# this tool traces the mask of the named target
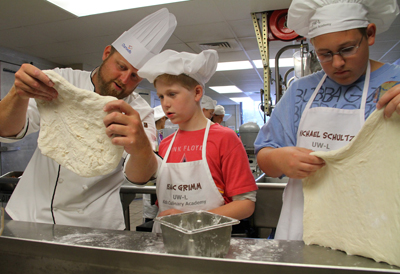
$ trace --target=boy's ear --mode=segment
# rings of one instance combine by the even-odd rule
[[[367,27],[367,37],[368,45],[371,46],[375,43],[376,31],[376,25],[374,23],[370,23]]]
[[[195,88],[195,98],[196,102],[199,102],[201,99],[203,95],[203,89],[201,85],[197,85]]]

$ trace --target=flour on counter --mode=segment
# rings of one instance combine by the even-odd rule
[[[249,242],[249,238],[245,241],[239,238],[231,238],[231,244],[229,252],[228,257],[233,259],[240,260],[264,261],[277,262],[281,260],[284,252],[283,248],[279,247],[279,242],[277,241],[262,239],[255,239]]]
[[[133,233],[124,231],[120,233],[115,231],[108,233],[101,231],[97,232],[95,231],[87,233],[77,232],[71,232],[71,233],[53,238],[54,242],[72,245],[106,248],[125,250],[155,253],[165,253],[163,243],[161,237],[148,233]]]
[[[38,146],[43,154],[53,159],[58,163],[79,175],[85,177],[90,177],[108,174],[116,168],[120,161],[123,153],[123,147],[119,146],[113,145],[110,138],[106,135],[106,129],[103,120],[107,113],[103,111],[104,104],[117,99],[110,96],[101,96],[94,92],[77,88],[68,82],[56,72],[49,70],[44,71],[54,83],[54,87],[58,92],[58,98],[50,102],[38,99],[36,101],[41,118],[41,128],[38,140]]]
[[[373,112],[355,138],[346,146],[338,150],[326,152],[313,152],[312,154],[325,160],[326,165],[313,175],[303,180],[304,204],[304,214],[303,223],[304,229],[303,240],[307,245],[314,244],[344,251],[348,254],[363,256],[394,265],[400,266],[400,155],[400,116],[395,113],[390,119],[385,119],[382,110]]]

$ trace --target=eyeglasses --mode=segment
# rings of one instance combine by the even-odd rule
[[[359,46],[352,46],[344,48],[335,53],[330,52],[324,53],[317,53],[317,56],[321,64],[322,63],[329,62],[333,60],[333,56],[335,55],[339,55],[343,58],[345,58],[353,55],[356,54],[360,46],[364,36],[362,36],[362,37],[358,45]]]

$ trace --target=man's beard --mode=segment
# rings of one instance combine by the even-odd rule
[[[103,64],[99,67],[98,74],[98,80],[99,86],[97,91],[100,95],[105,96],[111,96],[115,97],[119,99],[122,99],[127,96],[125,96],[125,89],[126,89],[125,85],[121,83],[116,80],[111,80],[107,81],[104,76],[103,73]],[[112,87],[114,82],[120,86],[121,90],[120,91],[116,90]]]

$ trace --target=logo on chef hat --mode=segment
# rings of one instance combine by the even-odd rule
[[[133,49],[132,45],[126,46],[124,42],[122,45],[122,46],[130,55],[132,51],[132,47]]]

